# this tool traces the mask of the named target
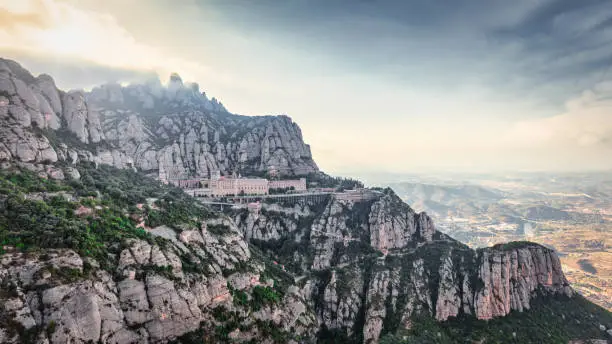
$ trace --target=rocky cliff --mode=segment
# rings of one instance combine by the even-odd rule
[[[376,342],[383,332],[391,332],[411,327],[411,318],[426,316],[442,321],[461,316],[472,316],[478,319],[490,319],[530,309],[531,301],[540,295],[560,295],[571,297],[573,292],[563,274],[559,260],[553,251],[539,245],[529,243],[501,246],[475,251],[436,231],[431,219],[424,213],[416,213],[399,199],[391,190],[387,189],[376,200],[353,202],[331,198],[319,204],[299,204],[283,207],[277,204],[265,204],[260,215],[239,211],[235,215],[235,221],[252,243],[275,254],[279,262],[299,276],[304,295],[316,312],[320,326],[334,335],[365,343]]]
[[[36,78],[14,61],[0,59],[0,118],[3,124],[0,134],[0,161],[14,160],[32,164],[43,164],[64,161],[74,162],[80,159],[113,165],[120,168],[131,166],[146,172],[157,172],[161,167],[170,177],[207,176],[212,171],[218,170],[225,174],[236,171],[244,174],[265,172],[272,166],[281,172],[290,175],[302,175],[317,171],[317,167],[312,158],[309,145],[304,144],[300,128],[287,116],[248,117],[230,114],[215,98],[209,99],[194,83],[183,83],[179,75],[172,75],[167,86],[162,86],[158,80],[124,87],[118,84],[109,84],[94,88],[91,92],[58,90],[50,76],[42,74]]]
[[[254,339],[264,343],[282,342],[295,342],[301,337],[308,343],[315,337],[317,327],[316,318],[297,287],[282,282],[290,277],[261,256],[255,256],[233,222],[222,214],[211,212],[180,195],[182,191],[160,185],[132,172],[130,179],[111,170],[102,175],[90,166],[79,165],[78,169],[85,183],[50,182],[25,171],[0,173],[0,184],[3,191],[0,197],[0,284],[0,343],[162,343],[193,335],[196,341],[213,343],[230,338],[245,342]],[[144,203],[128,205],[143,197],[142,193],[164,195],[162,199],[150,198]],[[117,193],[117,181],[130,184]],[[54,188],[62,192],[49,192]],[[99,184],[95,187],[94,176]]]
[[[0,343],[34,342],[45,343],[85,343],[90,341],[108,343],[160,343],[199,329],[202,323],[218,323],[213,314],[215,309],[221,309],[225,312],[242,312],[244,331],[239,335],[244,339],[259,338],[263,340],[263,335],[255,325],[255,320],[265,320],[285,331],[291,330],[294,334],[313,336],[316,323],[306,307],[304,300],[296,288],[289,290],[282,303],[250,314],[251,318],[240,307],[234,306],[232,292],[246,292],[259,283],[263,266],[255,267],[253,272],[234,273],[224,276],[220,272],[248,259],[249,251],[241,236],[217,237],[206,232],[192,231],[187,242],[166,249],[137,240],[129,242],[120,255],[119,266],[115,276],[104,270],[96,269],[95,262],[84,258],[69,250],[48,250],[44,255],[13,252],[4,254],[0,263],[0,281],[3,287],[1,318],[9,318],[0,328]],[[209,273],[186,272],[178,255],[187,253],[208,254],[217,261],[208,262]],[[220,246],[216,251],[206,250],[204,245]],[[215,332],[209,325],[208,331]]]

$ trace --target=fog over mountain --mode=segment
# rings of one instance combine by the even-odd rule
[[[196,80],[207,93],[223,95],[221,100],[234,112],[261,115],[287,113],[301,124],[315,150],[313,154],[326,170],[341,173],[372,170],[406,172],[418,170],[461,170],[471,172],[491,170],[610,170],[610,107],[610,3],[603,1],[523,0],[511,3],[468,0],[431,3],[389,0],[379,2],[317,1],[293,1],[281,4],[268,1],[187,1],[176,4],[165,1],[112,1],[31,0],[18,2],[2,0],[3,18],[0,28],[0,54],[14,58],[36,73],[52,73],[61,89],[86,88],[108,81],[140,81],[157,73],[163,81],[174,71],[187,80]]]

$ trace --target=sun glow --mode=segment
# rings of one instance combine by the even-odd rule
[[[81,55],[87,51],[92,43],[96,43],[92,39],[87,37],[87,33],[74,26],[60,26],[62,27],[51,28],[39,32],[39,38],[40,44],[43,49],[48,50],[52,53],[67,55]]]

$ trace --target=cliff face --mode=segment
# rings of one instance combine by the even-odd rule
[[[573,293],[562,272],[559,260],[552,250],[530,243],[501,246],[475,251],[436,231],[431,219],[424,213],[418,214],[405,204],[390,190],[385,190],[376,200],[359,202],[331,199],[318,203],[290,205],[265,204],[260,215],[237,211],[234,220],[251,242],[276,254],[278,262],[297,274],[305,298],[315,310],[320,326],[324,329],[365,343],[376,342],[382,333],[410,327],[414,317],[430,316],[440,321],[464,315],[484,319],[505,316],[511,312],[528,310],[533,299],[541,295],[563,295],[571,297]]]
[[[31,164],[52,163],[58,160],[72,162],[82,159],[113,165],[120,168],[131,166],[147,172],[156,172],[162,167],[170,177],[207,176],[211,171],[252,173],[266,171],[272,166],[288,175],[307,174],[318,170],[308,146],[303,141],[300,128],[287,116],[248,117],[230,114],[215,98],[210,99],[199,91],[198,84],[184,84],[178,75],[173,75],[167,87],[162,86],[159,81],[124,87],[117,84],[104,85],[87,92],[76,91],[66,92],[57,89],[52,78],[46,75],[35,77],[13,61],[0,59],[0,118],[3,124],[0,134],[0,161],[15,160]]]
[[[521,311],[530,309],[530,300],[534,292],[539,289],[544,293],[563,294],[571,297],[573,292],[563,273],[558,256],[551,250],[538,245],[528,245],[518,248],[489,248],[482,251],[479,256],[478,276],[483,285],[479,290],[475,290],[474,301],[475,314],[480,319],[490,319],[494,317],[503,316],[514,310]]]
[[[18,204],[45,207],[49,200],[59,197],[68,202],[85,202],[78,208],[65,203],[74,215],[66,215],[75,230],[72,238],[46,232],[39,227],[48,226],[55,231],[63,231],[67,228],[55,222],[57,217],[46,217],[44,212],[33,211],[24,215],[39,219],[40,225],[27,228],[12,225],[7,233],[6,220],[0,219],[0,281],[0,343],[164,343],[199,330],[203,333],[194,335],[200,343],[207,333],[213,342],[229,336],[240,341],[258,340],[263,343],[274,343],[273,337],[314,339],[317,328],[316,318],[297,287],[280,283],[285,276],[259,256],[255,256],[234,223],[222,214],[205,212],[206,216],[196,225],[191,221],[173,226],[161,225],[147,229],[136,236],[127,218],[115,213],[111,205],[100,204],[95,207],[77,196],[79,190],[68,190],[61,193],[36,193],[0,195],[0,213],[2,217]],[[145,211],[138,216],[147,216],[153,212],[166,213],[162,204],[151,201],[151,206],[157,210]],[[113,237],[111,227],[122,226],[114,237],[120,240],[96,238],[96,233]],[[5,243],[16,235],[20,244],[26,243],[28,250]],[[103,250],[101,254],[93,254],[82,246],[91,244]],[[24,238],[35,233],[45,237],[37,244]],[[5,185],[4,175],[0,175],[0,184]],[[156,185],[143,183],[138,188]]]

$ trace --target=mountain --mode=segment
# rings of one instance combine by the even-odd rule
[[[612,314],[578,296],[568,284],[555,251],[533,243],[519,242],[473,250],[438,231],[428,214],[415,212],[390,189],[367,189],[361,198],[341,193],[317,197],[266,200],[258,212],[238,205],[218,212],[176,188],[153,179],[162,171],[173,176],[201,176],[217,169],[223,173],[263,174],[273,166],[287,175],[308,175],[309,182],[344,187],[356,182],[331,178],[318,170],[298,126],[287,117],[251,117],[229,114],[221,104],[199,92],[197,85],[186,85],[174,74],[166,88],[154,83],[127,86],[105,85],[88,92],[59,92],[49,76],[33,76],[13,61],[3,60],[0,66],[0,147],[2,166],[0,173],[0,343],[200,343],[259,342],[263,343],[490,342],[502,343],[525,342],[550,343],[609,338]]]
[[[70,160],[75,162],[80,159],[108,164],[121,168],[132,166],[144,172],[157,171],[161,166],[170,177],[208,176],[211,171],[253,173],[267,171],[271,166],[288,175],[304,175],[319,170],[311,157],[310,147],[303,142],[300,128],[287,116],[246,117],[230,114],[220,102],[201,93],[197,84],[184,84],[178,75],[172,75],[166,88],[157,81],[124,87],[118,84],[109,84],[94,88],[90,92],[74,91],[64,92],[57,89],[52,78],[47,75],[33,76],[15,62],[2,59],[0,63],[0,105],[0,114],[4,124],[0,130],[0,160],[14,160],[32,164]]]
[[[504,196],[502,192],[476,185],[462,184],[464,185],[440,185],[417,183],[401,182],[388,185],[399,193],[414,197],[416,199],[429,199],[441,203],[445,203],[450,202],[456,199],[467,198],[487,202],[500,199]]]
[[[397,182],[388,184],[394,191],[401,195],[404,200],[417,208],[422,209],[433,215],[437,218],[445,218],[452,211],[457,212],[456,216],[463,217],[470,214],[476,214],[482,212],[484,208],[499,201],[504,198],[504,193],[498,190],[487,188],[481,186],[468,184],[456,185],[428,184],[424,183],[404,182]]]

